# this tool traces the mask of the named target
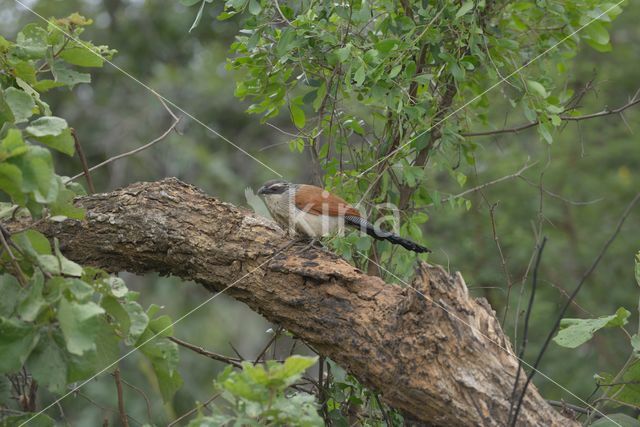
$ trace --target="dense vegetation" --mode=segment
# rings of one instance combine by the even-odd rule
[[[400,232],[437,249],[428,259],[463,272],[474,295],[488,297],[516,348],[520,349],[534,259],[544,235],[548,237],[542,258],[524,358],[532,363],[566,299],[601,250],[639,187],[640,152],[637,148],[637,77],[632,62],[640,52],[639,7],[588,0],[520,2],[296,2],[183,0],[161,7],[153,3],[111,0],[96,4],[32,2],[42,16],[68,16],[46,22],[13,3],[5,9],[0,44],[0,189],[3,193],[2,218],[82,218],[83,212],[71,206],[72,197],[91,190],[68,178],[83,170],[77,147],[82,147],[89,165],[142,145],[171,128],[172,118],[154,94],[105,62],[110,60],[167,98],[168,108],[183,116],[178,130],[148,150],[93,171],[97,191],[105,191],[133,181],[175,175],[227,200],[243,203],[245,185],[254,187],[277,172],[291,180],[323,184],[359,206],[374,220],[400,216]],[[314,351],[232,301],[220,299],[171,327],[172,323],[208,295],[204,291],[169,278],[112,275],[68,261],[55,243],[30,228],[3,236],[0,319],[0,413],[8,426],[32,418],[32,413],[47,408],[34,422],[50,425],[53,419],[79,424],[122,423],[117,406],[124,391],[129,424],[166,423],[185,415],[181,422],[216,425],[226,422],[318,425],[329,420],[338,426],[357,420],[366,424],[401,423],[402,417],[328,359],[298,356],[256,365],[238,360],[283,359],[295,350],[309,357]],[[637,228],[640,223],[637,206],[572,304],[539,369],[582,398],[581,402],[539,376],[534,379],[545,397],[634,416],[640,401],[636,300],[640,283]],[[410,278],[415,256],[354,233],[328,242],[337,252],[372,274],[400,283]],[[236,371],[177,345],[172,335],[217,352],[231,354]],[[204,123],[263,162],[263,166],[206,129]],[[114,362],[140,345],[140,351]]]

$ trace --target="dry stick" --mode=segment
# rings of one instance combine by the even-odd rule
[[[168,107],[162,98],[158,98],[162,104],[169,113],[173,119],[172,123],[169,127],[163,134],[146,144],[130,151],[114,156],[88,169],[87,173],[95,170],[115,161],[138,153],[145,150],[160,141],[166,138],[166,136],[174,130],[178,124],[180,120]],[[86,173],[82,172],[70,178],[67,182],[73,181]]]
[[[616,238],[620,231],[623,224],[633,208],[640,199],[640,193],[639,191],[627,207],[619,220],[614,232],[602,248],[590,268],[585,273],[563,307],[547,337],[533,365],[519,398],[518,404],[516,408],[516,417],[521,406],[528,386],[536,372],[543,356],[549,344],[565,313],[577,295],[583,285],[590,276],[597,266],[609,247]]]
[[[212,359],[226,363],[238,368],[242,368],[241,362],[245,360],[242,359],[232,358],[217,353],[211,352],[202,348],[192,344],[184,341],[172,336],[169,336],[168,339],[177,344],[181,346]]]
[[[518,359],[518,367],[511,396],[509,415],[510,425],[515,427],[516,420],[519,412],[519,408],[517,408],[512,420],[511,416],[512,414],[514,401],[522,369],[522,362],[528,341],[529,321],[533,306],[538,280],[538,273],[542,255],[547,239],[545,235],[537,251],[537,255],[532,277],[532,284],[531,293],[525,317],[522,342]]]
[[[118,402],[118,409],[121,421],[124,427],[129,427],[128,419],[125,408],[124,403],[122,387],[120,372],[119,366],[117,366],[114,371],[114,376],[116,385]]]
[[[79,141],[75,128],[71,128],[71,133],[73,137],[76,151],[80,159],[82,166],[84,175],[86,179],[89,190],[91,194],[95,194],[95,189],[92,178],[89,171],[87,160],[81,145]]]
[[[579,121],[602,117],[621,113],[625,110],[640,103],[640,89],[628,103],[618,108],[612,110],[607,108],[599,112],[579,116],[561,115],[560,119],[564,121]],[[537,120],[536,121],[510,128],[488,131],[462,133],[461,136],[466,137],[487,136],[510,133],[516,133],[539,125],[541,121]]]
[[[124,378],[121,378],[121,382],[141,395],[145,401],[147,411],[147,415],[150,423],[152,418],[151,409],[151,405],[150,401],[148,397],[144,392],[143,390],[125,380]]]
[[[171,427],[175,425],[182,420],[187,417],[198,411],[199,408],[204,407],[205,407],[214,400],[221,395],[220,391],[212,396],[205,402],[202,404],[198,404],[198,405],[182,415],[167,425],[167,427]]]

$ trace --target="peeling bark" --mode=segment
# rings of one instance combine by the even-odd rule
[[[43,223],[38,228],[50,237],[57,237],[66,256],[79,263],[102,267],[113,272],[128,271],[137,273],[156,272],[198,282],[217,292],[232,284],[226,293],[308,342],[323,355],[331,358],[368,386],[380,391],[385,402],[426,424],[444,426],[507,425],[509,401],[518,361],[491,308],[484,299],[471,299],[461,274],[450,275],[441,267],[419,262],[412,284],[422,295],[409,288],[385,283],[379,278],[366,275],[335,255],[313,247],[293,246],[278,253],[289,241],[275,224],[250,212],[220,201],[176,179],[166,179],[158,182],[134,184],[121,190],[78,198],[77,205],[86,209],[86,220]],[[570,426],[579,424],[554,411],[531,385],[523,404],[518,425]]]

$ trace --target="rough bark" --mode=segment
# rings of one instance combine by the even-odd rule
[[[175,179],[166,179],[158,182],[134,184],[118,191],[79,198],[76,203],[86,209],[86,220],[43,223],[38,226],[48,236],[57,237],[66,256],[80,263],[103,267],[111,271],[156,272],[198,282],[217,292],[232,284],[225,292],[308,342],[323,355],[331,358],[354,375],[363,383],[380,391],[384,401],[428,425],[454,426],[505,425],[509,410],[509,400],[518,363],[493,311],[484,299],[471,299],[461,274],[450,275],[442,267],[419,263],[411,286],[418,290],[382,282],[380,278],[367,276],[334,254],[315,248],[294,246],[277,253],[288,242],[284,234],[275,224],[252,213],[216,199]],[[547,404],[534,387],[529,387],[517,425],[571,426],[575,424]]]

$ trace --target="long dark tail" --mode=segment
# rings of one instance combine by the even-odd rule
[[[359,228],[376,239],[381,240],[387,240],[393,244],[397,244],[411,251],[418,253],[429,253],[431,250],[408,239],[403,238],[393,233],[381,229],[375,226],[363,218],[355,216],[345,216],[345,223]]]

